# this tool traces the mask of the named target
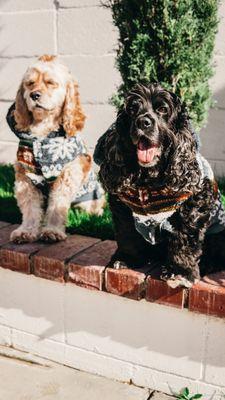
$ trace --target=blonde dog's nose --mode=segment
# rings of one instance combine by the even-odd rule
[[[31,99],[35,101],[39,99],[41,95],[40,92],[35,92],[37,91],[33,92],[30,94],[30,97],[33,98]]]

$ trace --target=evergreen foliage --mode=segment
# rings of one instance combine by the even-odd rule
[[[114,104],[120,106],[122,102],[124,93],[128,90],[137,82],[150,82],[158,81],[166,88],[175,92],[185,102],[196,128],[200,128],[206,120],[208,109],[211,103],[211,94],[208,82],[213,73],[212,64],[212,57],[218,22],[218,0],[105,0],[103,4],[111,8],[114,22],[119,31],[119,46],[117,54],[117,65],[122,77],[123,82],[113,100]]]

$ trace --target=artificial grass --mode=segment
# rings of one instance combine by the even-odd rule
[[[114,239],[111,214],[108,205],[107,205],[102,216],[90,215],[77,209],[70,209],[68,214],[67,227],[68,232],[81,234],[96,237],[103,239]],[[16,202],[13,191],[14,183],[14,171],[12,165],[0,165],[0,220],[12,223],[21,223],[21,214]],[[219,181],[219,185],[222,195],[223,204],[225,207],[225,177]]]

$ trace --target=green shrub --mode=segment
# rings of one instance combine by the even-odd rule
[[[119,28],[119,46],[117,54],[117,65],[122,77],[123,82],[117,94],[113,99],[114,104],[121,105],[124,93],[132,87],[137,81],[158,81],[166,88],[172,90],[185,101],[196,128],[200,128],[206,120],[207,112],[211,102],[211,95],[208,82],[212,74],[212,67],[211,62],[218,22],[217,12],[218,8],[218,0],[107,0],[102,3],[111,8],[114,24]]]

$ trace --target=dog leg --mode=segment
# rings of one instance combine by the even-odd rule
[[[19,227],[11,233],[10,240],[18,243],[29,242],[33,242],[39,238],[40,230],[41,223],[43,215],[43,198],[42,194],[33,184],[30,179],[26,177],[24,173],[16,172],[15,193],[17,200],[17,202],[22,214],[22,223],[20,227]]]
[[[121,202],[117,196],[113,195],[109,195],[109,203],[112,214],[115,234],[115,238],[117,242],[118,248],[112,257],[110,262],[109,262],[108,266],[118,269],[143,265],[147,262],[149,254],[149,245],[142,237],[135,228],[134,222],[131,210],[127,206]]]
[[[74,194],[78,191],[81,185],[84,177],[82,166],[77,158],[71,165],[66,167],[62,173],[53,184],[51,188],[48,201],[48,205],[45,217],[44,224],[41,234],[41,240],[48,242],[54,242],[58,241],[65,240],[67,236],[65,231],[67,216],[71,203],[74,198]]]
[[[214,198],[212,184],[208,179],[205,179],[202,191],[196,194],[182,205],[176,218],[178,222],[174,232],[169,241],[168,250],[169,257],[167,271],[162,275],[162,279],[167,280],[168,285],[172,287],[182,286],[189,287],[191,286],[200,279],[200,260],[203,252],[203,248],[206,232],[209,225],[211,212],[213,205]]]

